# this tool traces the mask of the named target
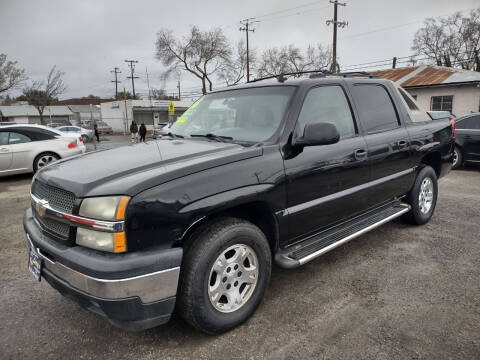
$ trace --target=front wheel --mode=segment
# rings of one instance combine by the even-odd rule
[[[407,219],[412,223],[420,225],[427,223],[433,215],[437,201],[438,189],[437,177],[435,171],[430,166],[426,166],[419,171],[414,184],[407,196],[407,200],[413,209],[407,214]]]
[[[270,278],[271,268],[271,252],[266,238],[262,231],[254,225],[246,221],[233,218],[224,218],[216,221],[198,230],[193,236],[191,245],[186,250],[182,270],[179,292],[178,310],[184,319],[199,330],[212,334],[225,332],[245,322],[253,313],[261,302]]]

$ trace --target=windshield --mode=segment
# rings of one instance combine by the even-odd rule
[[[171,133],[178,136],[187,137],[198,135],[213,135],[220,137],[230,138],[234,141],[247,142],[261,142],[270,139],[279,127],[284,115],[286,108],[295,88],[290,86],[270,87],[244,89],[228,91],[206,95],[193,104],[170,128]]]

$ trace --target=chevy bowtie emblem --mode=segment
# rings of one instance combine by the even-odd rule
[[[46,208],[48,204],[48,201],[46,200],[38,200],[40,201],[36,202],[36,210],[40,217],[41,215],[41,217],[45,216],[46,212]]]

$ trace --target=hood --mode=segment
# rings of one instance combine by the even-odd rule
[[[214,142],[199,140],[160,140],[128,145],[114,149],[94,152],[73,158],[62,160],[51,165],[40,171],[36,177],[39,181],[73,192],[77,197],[111,195],[126,195],[133,196],[146,189],[193,173],[229,163],[261,155],[262,148],[248,148],[235,144]]]

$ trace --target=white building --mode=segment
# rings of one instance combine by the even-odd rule
[[[34,106],[28,105],[11,105],[9,106],[0,106],[0,117],[2,122],[24,123],[29,124],[40,124],[40,118],[38,110]],[[46,106],[43,113],[44,121],[47,123],[59,124],[64,123],[69,124],[73,114],[67,106]]]
[[[144,123],[148,130],[153,130],[153,126],[161,123],[165,123],[171,121],[175,121],[176,117],[182,114],[193,102],[189,100],[185,101],[155,100],[128,100],[124,101],[116,101],[101,103],[100,107],[101,115],[101,120],[111,126],[114,132],[128,132],[132,119],[138,124]],[[175,108],[175,114],[169,118],[168,111],[169,102],[172,102]]]
[[[457,116],[480,111],[480,72],[445,67],[421,65],[417,67],[401,68],[378,71],[371,73],[396,82],[408,91],[416,100],[419,105],[425,110],[443,110],[448,111]]]

